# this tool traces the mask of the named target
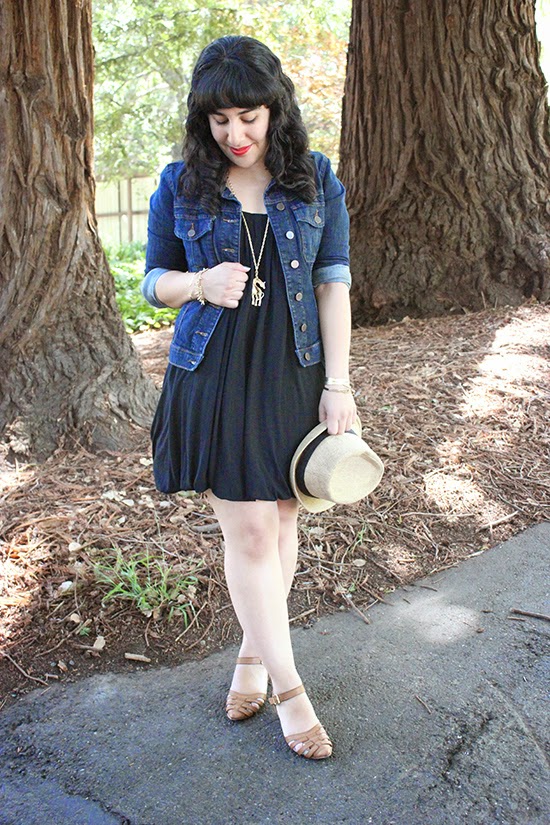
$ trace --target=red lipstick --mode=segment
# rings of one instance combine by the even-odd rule
[[[243,155],[247,153],[251,147],[251,145],[248,145],[248,146],[240,148],[241,149],[236,149],[232,147],[229,147],[232,153],[239,156]]]

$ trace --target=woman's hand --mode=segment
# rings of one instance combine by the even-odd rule
[[[319,406],[319,422],[327,421],[327,430],[330,435],[341,434],[352,428],[356,417],[356,406],[353,396],[350,392],[346,393],[331,391],[325,389],[322,394]]]
[[[204,297],[209,303],[219,306],[236,309],[243,294],[248,278],[249,267],[244,266],[237,262],[223,262],[206,271],[202,277],[202,286]]]

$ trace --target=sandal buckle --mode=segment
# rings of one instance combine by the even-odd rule
[[[269,702],[273,705],[280,705],[281,703],[281,699],[280,699],[278,694],[274,694],[270,697]]]

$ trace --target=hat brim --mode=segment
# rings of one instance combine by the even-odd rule
[[[336,502],[310,496],[302,492],[297,485],[296,480],[296,469],[299,461],[303,453],[309,445],[320,435],[327,430],[327,423],[324,421],[315,426],[304,438],[297,448],[291,461],[290,470],[290,483],[295,496],[308,512],[317,513],[325,511],[336,505]],[[360,438],[362,431],[362,425],[358,415],[352,428]]]

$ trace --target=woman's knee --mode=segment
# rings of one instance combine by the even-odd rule
[[[276,522],[268,523],[254,519],[245,519],[225,535],[226,553],[237,554],[247,557],[250,561],[261,560],[277,550],[278,544],[278,534]]]
[[[226,553],[246,555],[249,559],[261,559],[270,553],[276,551],[278,544],[279,522],[277,509],[274,502],[226,503],[218,507],[214,501],[214,508],[223,532],[226,548]]]

